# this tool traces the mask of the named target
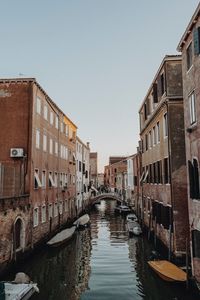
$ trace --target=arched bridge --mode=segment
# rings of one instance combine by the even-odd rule
[[[121,203],[120,204],[122,204],[122,202],[123,202],[121,198],[118,194],[112,193],[101,193],[103,194],[99,194],[92,198],[90,198],[90,201],[91,205],[97,204],[98,203],[102,200],[115,200]]]

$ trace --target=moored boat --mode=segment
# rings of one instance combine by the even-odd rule
[[[153,261],[148,261],[149,266],[164,280],[170,282],[185,282],[187,279],[187,275],[182,269],[178,267],[174,264],[166,260],[157,260]]]
[[[55,247],[60,245],[64,243],[70,239],[71,239],[76,229],[76,226],[75,225],[70,228],[65,229],[60,232],[57,234],[51,239],[47,242],[47,245],[50,246]]]
[[[73,225],[78,227],[83,228],[89,225],[90,219],[89,215],[88,214],[84,214],[84,215],[77,219],[73,224]]]
[[[28,300],[35,292],[39,292],[39,290],[36,283],[32,283],[29,278],[25,273],[17,273],[16,276],[15,280],[10,282],[0,282],[0,299],[11,300]],[[25,278],[26,280],[23,279]],[[27,279],[28,277],[28,281]]]
[[[133,235],[139,236],[142,232],[142,231],[141,227],[139,223],[135,221],[128,221],[127,224],[127,229],[129,233],[130,236]]]
[[[125,205],[120,205],[115,207],[115,212],[117,212],[121,214],[126,214],[131,212],[131,211],[129,207]]]

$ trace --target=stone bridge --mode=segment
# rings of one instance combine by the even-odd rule
[[[99,194],[94,197],[90,198],[90,204],[93,205],[98,203],[102,200],[115,200],[119,202],[121,205],[122,203],[123,202],[121,198],[118,194],[114,193],[101,193],[103,194]]]

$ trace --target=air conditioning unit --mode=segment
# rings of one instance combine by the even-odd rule
[[[24,156],[24,149],[22,148],[11,148],[10,151],[10,157],[15,157],[19,158]]]

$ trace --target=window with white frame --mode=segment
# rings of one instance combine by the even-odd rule
[[[41,212],[42,218],[42,223],[46,222],[46,207],[44,204],[42,207],[42,214]]]
[[[55,128],[58,129],[58,116],[56,114],[55,119]]]
[[[60,125],[60,130],[62,134],[63,132],[63,122],[61,120]]]
[[[49,153],[52,154],[53,154],[53,141],[51,137],[49,140]]]
[[[58,142],[55,141],[55,150],[54,148],[55,152],[56,157],[58,154]]]
[[[40,147],[40,130],[38,129],[36,129],[36,148],[39,149]]]
[[[65,147],[65,159],[68,160],[68,149],[69,148]]]
[[[41,114],[41,100],[38,96],[36,100],[36,110],[38,114]]]
[[[40,187],[42,187],[42,186],[39,176],[39,170],[37,169],[35,169],[34,174],[34,188],[37,189]]]
[[[43,134],[43,151],[45,151],[46,153],[47,149],[47,138],[46,134]]]
[[[164,137],[167,137],[168,135],[168,122],[167,113],[165,113],[163,119],[163,123]]]
[[[156,126],[157,136],[157,141],[159,144],[160,140],[160,124],[158,121]]]
[[[153,145],[156,145],[157,142],[156,137],[156,129],[154,125],[153,130]]]
[[[68,203],[66,199],[65,200],[64,204],[65,212],[69,211],[68,210]]]
[[[54,204],[54,217],[57,217],[58,215],[58,205],[56,201]]]
[[[43,116],[45,120],[48,120],[48,109],[47,105],[44,105]]]
[[[195,95],[193,91],[189,96],[189,103],[190,119],[190,123],[191,125],[195,123],[196,123],[197,119],[196,118],[196,110]]]
[[[51,202],[48,207],[48,217],[49,219],[53,217],[53,208]]]
[[[192,64],[193,51],[192,48],[192,42],[191,42],[186,50],[187,65],[187,70],[189,70],[191,68]]]
[[[67,174],[65,174],[64,185],[67,186],[68,181]]]
[[[52,176],[52,172],[50,170],[49,174],[49,178],[48,185],[51,189],[51,187],[55,187],[55,184]]]
[[[63,212],[63,202],[61,200],[59,203],[59,214],[61,215]]]
[[[56,188],[58,185],[58,176],[57,172],[54,172],[54,182]]]
[[[53,125],[54,121],[54,115],[52,111],[50,113],[50,124]]]
[[[60,157],[63,158],[63,145],[61,143],[60,148]]]
[[[67,137],[68,135],[68,125],[66,124],[65,127],[65,131]]]
[[[152,148],[152,133],[150,129],[149,134],[149,148]]]
[[[39,222],[39,210],[37,206],[35,209],[34,207],[33,214],[33,227],[34,227],[38,226]]]
[[[58,174],[60,175],[59,178],[59,186],[62,187],[63,185],[63,173]]]
[[[42,187],[45,188],[46,188],[46,172],[44,169],[42,172]]]

